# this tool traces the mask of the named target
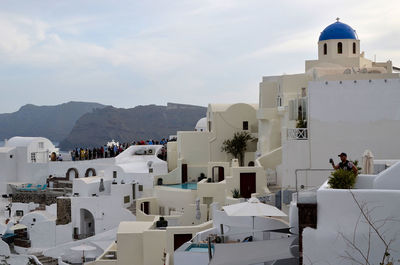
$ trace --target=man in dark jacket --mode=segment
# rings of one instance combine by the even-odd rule
[[[352,170],[355,175],[357,175],[358,171],[356,166],[350,161],[347,160],[347,154],[343,152],[337,156],[340,157],[341,161],[338,165],[335,165],[333,159],[330,159],[330,164],[331,162],[332,166],[335,170],[340,169],[346,170],[348,171]]]

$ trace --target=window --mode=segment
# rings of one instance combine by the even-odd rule
[[[338,54],[342,54],[343,46],[342,42],[339,42],[337,46],[338,50]]]
[[[208,130],[210,133],[212,128],[211,125],[211,121],[208,121]]]
[[[356,54],[356,44],[354,41],[353,46],[353,54]]]
[[[113,171],[113,178],[117,178],[117,171]]]
[[[301,89],[301,95],[302,97],[306,97],[306,89],[307,88],[303,87]]]
[[[325,55],[327,55],[327,44],[325,43],[323,47],[324,56]]]
[[[40,142],[38,143],[39,149],[43,149],[44,147],[44,142]]]
[[[24,214],[23,210],[16,210],[16,216],[23,216]]]
[[[248,130],[248,121],[243,121],[243,130]]]
[[[124,204],[131,202],[130,201],[130,196],[128,195],[129,196],[124,196]]]
[[[277,107],[281,107],[282,105],[282,100],[281,96],[277,96],[277,100],[276,98],[277,102]]]
[[[34,163],[36,162],[36,153],[31,153],[31,162]]]

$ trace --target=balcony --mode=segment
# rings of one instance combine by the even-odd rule
[[[287,131],[287,139],[290,140],[307,140],[308,138],[308,129],[306,128],[288,128]]]

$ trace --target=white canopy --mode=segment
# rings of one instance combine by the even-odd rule
[[[9,229],[14,231],[15,230],[26,229],[27,227],[26,225],[20,224],[15,224],[15,225],[9,228]]]
[[[96,250],[96,247],[85,244],[84,244],[77,246],[69,248],[72,250],[77,251],[89,251]]]
[[[223,207],[224,210],[228,216],[287,216],[286,214],[277,208],[273,206],[266,204],[262,203],[256,198],[250,198],[248,201]]]
[[[374,157],[371,151],[369,150],[365,150],[365,151],[363,154],[363,164],[362,173],[365,174],[373,174],[374,172],[374,166],[373,159]]]

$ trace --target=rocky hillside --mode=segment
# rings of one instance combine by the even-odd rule
[[[90,112],[95,109],[104,108],[105,106],[97,103],[81,102],[70,102],[53,106],[38,106],[30,104],[23,106],[17,111],[13,113],[0,114],[0,140],[8,139],[14,136],[40,136],[45,137],[57,142],[61,141],[67,137],[78,119],[83,115]]]
[[[205,117],[207,108],[198,106],[168,103],[167,106],[149,105],[126,109],[110,107],[95,110],[82,116],[76,123],[68,137],[60,143],[60,149],[67,150],[77,147],[89,147],[100,146],[113,139],[122,142],[130,142],[136,140],[140,140],[153,139],[157,140],[168,137],[170,135],[175,135],[177,131],[193,130],[197,122],[200,118]]]

